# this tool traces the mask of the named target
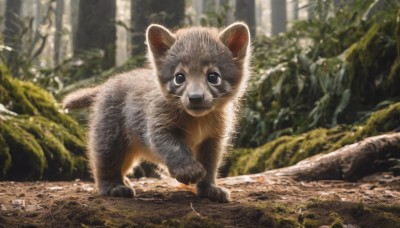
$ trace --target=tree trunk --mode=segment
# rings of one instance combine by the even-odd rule
[[[71,25],[72,41],[72,46],[75,47],[76,41],[77,43],[76,38],[78,27],[78,22],[79,8],[79,4],[80,0],[70,0],[70,21]]]
[[[54,63],[56,67],[60,62],[61,60],[60,58],[61,46],[61,42],[63,31],[63,24],[64,4],[64,0],[57,0],[56,3],[55,25],[55,29],[56,29],[55,33],[54,42]]]
[[[20,22],[21,24],[20,18],[22,2],[21,0],[7,0],[6,3],[5,24],[5,28],[3,32],[4,36],[4,43],[5,45],[10,47],[15,48],[18,46],[18,42],[17,38],[21,28]]]
[[[80,0],[79,5],[78,25],[74,47],[74,55],[81,51],[93,49],[101,49],[104,53],[104,58],[102,64],[103,68],[106,69],[113,67],[115,65],[116,27],[115,21],[116,9],[116,5],[115,0]]]
[[[200,25],[200,22],[201,16],[203,12],[203,8],[204,0],[198,0],[196,1],[192,1],[192,6],[194,10],[195,13],[194,18],[193,24],[198,25]]]
[[[18,72],[18,68],[15,63],[17,60],[17,55],[16,53],[20,51],[21,45],[21,40],[19,37],[21,30],[22,26],[20,18],[22,2],[21,0],[7,0],[6,3],[5,21],[3,34],[4,36],[4,42],[5,46],[11,47],[14,51],[7,52],[6,57],[7,65],[12,66],[11,71],[13,76],[17,76]]]
[[[244,21],[248,24],[252,38],[256,35],[255,31],[256,27],[255,20],[255,0],[236,0],[235,12],[235,16],[237,20]]]
[[[145,32],[147,27],[152,23],[156,23],[161,24],[169,28],[173,29],[178,27],[182,24],[185,14],[185,0],[131,0],[131,16],[132,38],[132,55],[144,54],[145,50]]]
[[[261,174],[257,174],[255,175],[272,176],[279,176],[288,177],[298,181],[336,180],[342,180],[355,181],[369,174],[379,171],[385,171],[394,165],[399,164],[395,162],[400,158],[400,133],[391,133],[367,138],[360,142],[349,145],[328,154],[317,155],[304,160],[292,166],[284,168],[267,171]]]
[[[287,7],[286,0],[271,0],[271,34],[272,36],[276,35],[280,33],[286,32],[287,16]]]
[[[299,18],[299,0],[292,0],[293,8],[292,10],[293,14],[293,20],[298,20]]]

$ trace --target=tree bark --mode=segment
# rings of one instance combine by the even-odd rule
[[[20,32],[21,27],[20,22],[21,22],[19,18],[21,13],[22,0],[7,0],[6,3],[5,23],[5,27],[3,32],[4,36],[4,41],[5,45],[14,48],[18,45],[16,39],[18,35]]]
[[[54,47],[54,63],[56,67],[60,62],[61,60],[60,58],[61,46],[61,42],[63,31],[63,22],[64,4],[64,0],[57,0],[56,3],[56,7],[55,24],[56,32],[55,30]]]
[[[131,0],[131,16],[132,38],[132,55],[144,54],[145,50],[145,32],[148,26],[153,23],[157,23],[165,26],[171,29],[175,29],[181,25],[183,21],[185,14],[185,0]]]
[[[276,35],[280,33],[286,32],[287,18],[287,7],[286,0],[271,0],[271,34],[272,36]]]
[[[22,26],[20,18],[22,2],[21,0],[7,0],[6,3],[5,21],[3,34],[4,36],[4,42],[5,46],[12,47],[13,51],[6,53],[7,65],[12,66],[11,71],[13,76],[17,76],[18,72],[18,67],[15,65],[17,60],[17,55],[16,53],[20,51],[21,47],[21,40],[19,36],[21,32]]]
[[[292,10],[293,14],[293,18],[294,20],[298,20],[299,18],[299,0],[292,0],[293,8]]]
[[[261,174],[257,174],[255,175],[288,177],[298,181],[336,180],[341,180],[354,181],[374,172],[387,170],[392,165],[389,158],[400,158],[400,133],[391,133],[367,138],[360,142],[346,146],[328,154],[317,155],[304,160],[292,166],[284,168],[267,171]]]
[[[250,30],[251,35],[253,38],[256,34],[255,11],[255,0],[236,0],[235,12],[235,16],[237,20],[241,21],[245,21],[248,25]]]
[[[74,55],[81,51],[93,49],[101,49],[104,53],[104,58],[102,64],[103,68],[106,69],[113,67],[115,65],[116,29],[115,19],[116,11],[116,5],[115,0],[81,0],[79,3],[78,25],[74,47]]]

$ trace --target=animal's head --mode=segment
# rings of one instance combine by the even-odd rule
[[[223,106],[242,94],[249,74],[248,70],[250,51],[250,34],[247,25],[241,22],[237,22],[220,31],[214,28],[201,28],[197,27],[178,30],[175,34],[164,27],[159,25],[150,25],[146,33],[149,58],[156,72],[160,86],[165,96],[169,99],[175,99],[180,101],[185,111],[192,116],[203,116],[215,109]]]

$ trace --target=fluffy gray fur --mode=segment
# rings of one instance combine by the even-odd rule
[[[88,149],[91,168],[100,193],[104,195],[133,197],[135,193],[125,175],[142,159],[166,166],[170,174],[183,184],[196,183],[197,195],[221,202],[229,202],[229,192],[216,184],[217,170],[233,129],[235,113],[239,98],[243,93],[249,73],[250,39],[248,27],[243,22],[233,24],[222,31],[212,28],[191,28],[179,30],[174,33],[159,25],[151,25],[147,31],[147,41],[149,48],[149,57],[152,67],[148,69],[140,69],[115,76],[100,86],[76,92],[67,96],[63,103],[66,108],[78,108],[91,104],[91,111]],[[207,75],[211,72],[218,72],[222,81],[218,84],[207,83]],[[199,103],[194,104],[188,98],[193,91],[201,92],[204,99]],[[177,72],[184,72],[187,81],[179,85],[173,82]]]

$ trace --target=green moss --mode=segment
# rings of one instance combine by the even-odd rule
[[[343,226],[343,220],[336,212],[332,212],[331,214],[330,212],[330,217],[331,217],[333,221],[331,225],[329,226],[332,228],[342,228]]]
[[[277,216],[276,218],[278,226],[278,227],[283,228],[284,228],[301,227],[299,223],[296,221],[294,219],[285,217]]]
[[[283,136],[267,143],[257,148],[253,148],[237,149],[233,150],[228,159],[230,164],[228,175],[237,175],[262,172],[266,170],[278,168],[293,165],[302,160],[311,156],[322,153],[328,153],[336,150],[346,145],[354,143],[368,137],[380,134],[394,130],[400,126],[400,101],[378,111],[374,112],[363,124],[357,125],[351,128],[337,127],[329,129],[315,129],[300,135],[290,136]]]
[[[205,227],[215,228],[219,227],[223,227],[223,226],[212,221],[207,218],[203,217],[191,212],[185,218],[183,222],[180,226],[180,227],[185,228],[189,228],[196,227],[200,228]]]
[[[0,126],[0,130],[1,134],[4,138],[8,145],[8,146],[12,160],[12,164],[6,175],[7,178],[11,177],[16,180],[29,180],[40,179],[46,166],[46,161],[44,153],[42,149],[33,136],[27,132],[22,129],[18,124],[11,121],[3,121]]]
[[[318,220],[307,218],[305,218],[302,224],[303,227],[306,228],[316,228],[320,227],[321,224],[320,223]]]
[[[45,172],[44,179],[54,179],[56,176],[59,179],[70,178],[72,174],[73,165],[73,161],[71,155],[64,146],[60,140],[55,136],[53,134],[50,129],[51,122],[43,123],[45,122],[35,120],[34,122],[32,117],[26,121],[29,121],[29,124],[21,125],[25,130],[33,135],[43,150],[46,157],[47,165]]]
[[[21,84],[23,84],[23,82],[17,80],[12,78],[4,73],[5,69],[1,69],[3,70],[2,76],[3,75],[0,80],[0,83],[5,91],[7,91],[6,96],[1,96],[0,99],[0,103],[10,106],[7,108],[19,114],[23,114],[34,115],[39,114],[37,109],[31,104],[27,98],[24,93],[24,89],[21,88]]]
[[[17,113],[19,116],[7,116],[1,119],[0,156],[0,176],[2,179],[23,180],[33,180],[43,178],[53,180],[62,180],[74,178],[83,178],[88,176],[88,171],[86,167],[85,148],[85,138],[84,129],[77,124],[73,119],[59,110],[57,103],[49,93],[31,83],[20,81],[11,77],[6,69],[0,68],[1,75],[0,80],[0,103],[6,106],[10,110]]]
[[[362,137],[365,137],[379,134],[380,133],[391,131],[395,129],[396,127],[400,126],[400,102],[391,105],[388,107],[379,111],[373,113],[364,126],[364,128],[363,126],[357,134],[356,132],[356,138],[358,139]]]

